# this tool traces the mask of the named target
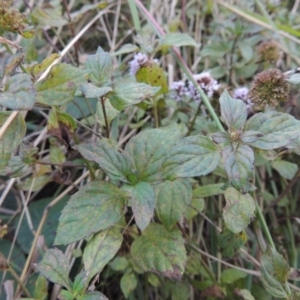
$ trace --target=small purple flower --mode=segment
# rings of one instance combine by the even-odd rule
[[[248,115],[252,113],[253,113],[253,104],[249,96],[249,89],[246,87],[241,87],[236,89],[235,89],[233,94],[233,98],[236,99],[242,100],[246,105],[247,109]]]
[[[129,73],[130,75],[135,76],[135,75],[139,69],[141,67],[145,65],[146,65],[149,60],[148,56],[147,55],[140,52],[136,54],[135,53],[133,60],[132,59],[129,63],[130,68]]]

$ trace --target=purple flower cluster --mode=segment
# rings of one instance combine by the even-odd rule
[[[195,101],[195,102],[200,103],[202,99],[197,89],[191,81],[185,80],[187,81],[179,81],[173,82],[173,83],[169,89],[173,90],[173,94],[170,96],[178,101],[181,101],[184,97],[191,98]],[[211,77],[211,75],[207,72],[201,72],[203,73],[193,75],[194,79],[207,95],[210,99],[213,96],[214,92],[218,90],[219,89],[219,85],[217,81]]]
[[[135,75],[140,68],[147,65],[149,63],[158,63],[160,62],[156,59],[150,59],[147,55],[140,52],[136,54],[135,54],[133,59],[129,62],[130,69],[129,70],[129,74],[133,76],[135,76]]]
[[[248,115],[252,113],[253,111],[253,104],[249,96],[249,89],[246,87],[241,87],[236,89],[235,89],[233,94],[233,98],[236,99],[242,100],[246,105],[247,109]]]

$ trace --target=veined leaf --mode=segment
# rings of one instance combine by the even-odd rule
[[[127,176],[131,171],[132,166],[131,159],[126,153],[118,153],[115,141],[110,139],[102,139],[102,140],[93,144],[92,143],[80,144],[78,147],[79,152],[87,159],[91,160],[99,164],[99,165],[107,174],[112,180],[120,180],[124,182],[129,182]]]
[[[110,227],[117,223],[121,218],[123,216],[126,205],[127,195],[116,186],[106,181],[95,181],[87,184],[72,196],[70,200],[63,210],[60,218],[55,241],[54,244],[68,244],[87,237],[92,234]]]
[[[85,98],[95,98],[99,99],[101,97],[105,97],[108,93],[112,92],[112,88],[108,86],[100,87],[98,87],[90,83],[85,83],[87,84],[81,85],[80,89],[82,92]]]
[[[168,152],[168,156],[162,165],[165,178],[188,177],[202,176],[208,174],[214,170],[217,166],[219,162],[220,158],[219,151],[215,144],[208,138],[204,136],[193,136],[187,137],[181,140]]]
[[[56,65],[51,68],[50,72],[47,77],[43,80],[34,84],[37,92],[37,102],[47,105],[52,106],[56,105],[60,106],[72,100],[73,100],[75,92],[79,84],[83,84],[88,73],[88,71],[77,68],[67,64],[62,63]]]
[[[226,184],[224,183],[218,183],[216,184],[211,184],[200,186],[194,189],[193,190],[193,198],[201,198],[218,195],[224,193],[224,190],[221,188]]]
[[[282,160],[276,160],[272,162],[272,167],[284,178],[290,180],[294,177],[298,170],[298,166],[297,164]]]
[[[255,205],[254,200],[250,194],[246,194],[244,195],[239,192],[231,187],[226,190],[224,194],[226,201],[226,205],[223,210],[223,217],[225,222],[228,229],[234,233],[238,233],[245,229],[249,225],[250,221],[254,216],[255,209]]]
[[[26,130],[26,125],[23,117],[19,112],[18,114],[13,120],[8,127],[2,136],[0,142],[0,168],[1,168],[5,167],[10,159],[12,153],[18,146],[22,141],[23,137],[25,136]],[[0,127],[2,126],[10,115],[12,113],[8,112],[0,112]]]
[[[17,74],[9,78],[5,86],[5,91],[2,93],[0,93],[0,105],[1,105],[13,110],[29,110],[33,107],[35,100],[35,95],[36,93],[34,87],[33,89],[33,84],[29,75],[27,74]]]
[[[41,263],[35,265],[35,268],[44,276],[48,279],[53,282],[61,285],[65,287],[70,288],[69,275],[69,268],[70,270],[68,259],[64,254],[63,252],[58,249],[54,248],[56,249],[51,249],[47,250],[45,254]]]
[[[190,183],[185,179],[177,179],[173,181],[166,181],[156,186],[155,190],[156,194],[156,203],[157,207],[156,209],[158,217],[165,227],[170,231],[176,223],[182,216],[185,210],[185,205],[190,205],[192,198],[192,189]]]
[[[129,193],[130,197],[130,202],[134,215],[136,224],[142,232],[149,224],[153,216],[155,205],[155,196],[154,191],[150,184],[145,182],[140,182],[133,186],[124,186],[123,190]]]
[[[253,188],[250,182],[251,178],[252,180],[254,165],[254,152],[250,147],[246,145],[238,144],[235,149],[233,145],[228,145],[223,149],[222,153],[223,163],[228,176],[231,183],[234,187],[240,190],[244,193],[248,192]]]
[[[164,36],[160,44],[162,45],[160,46],[168,46],[172,47],[172,46],[176,47],[189,46],[199,47],[200,45],[201,44],[197,44],[195,40],[189,35],[186,33],[175,32],[173,33],[169,33]]]
[[[152,129],[143,131],[136,136],[130,139],[130,140],[126,146],[125,150],[131,157],[134,161],[136,182],[141,181],[150,182],[154,182],[162,179],[162,165],[164,160],[166,156],[170,151],[172,147],[179,139],[181,134],[180,127],[176,125],[173,125],[168,127],[156,129]]]
[[[247,109],[245,104],[242,100],[234,99],[228,94],[227,90],[225,90],[222,94],[220,98],[221,114],[227,126],[232,129],[238,129],[242,128],[246,121],[247,117]]]
[[[102,231],[94,235],[92,239],[88,243],[84,250],[83,256],[83,260],[85,268],[88,272],[88,281],[96,274],[100,272],[104,267],[115,255],[119,249],[122,243],[123,238],[121,233],[120,233],[118,228],[113,227],[107,230]]]
[[[166,277],[179,280],[184,272],[184,267],[186,260],[186,252],[183,239],[182,239],[180,231],[176,228],[171,231],[169,231],[161,225],[152,222],[146,229],[140,237],[136,238],[131,247],[131,256],[135,263],[145,271],[150,271]]]
[[[96,54],[92,55],[89,55],[86,62],[86,69],[90,71],[90,73],[89,77],[93,84],[97,86],[104,86],[108,84],[109,83],[113,68],[112,61],[112,59],[109,53],[105,52],[101,47],[98,47]]]
[[[296,119],[290,115],[285,113],[273,112],[269,112],[265,113],[260,113],[256,114],[249,119],[246,123],[245,127],[245,131],[248,130],[260,131],[263,136],[259,138],[255,141],[247,144],[255,147],[266,150],[274,149],[286,146],[287,144],[291,143],[299,137],[300,133],[300,121]]]
[[[263,284],[265,288],[272,296],[280,298],[287,298],[288,296],[285,287],[290,269],[287,263],[281,255],[272,247],[268,247],[267,251],[263,254],[261,262],[261,273],[262,277],[261,277]]]
[[[137,276],[132,272],[126,272],[122,277],[120,281],[120,286],[123,293],[127,300],[130,294],[130,293],[136,289],[138,283]]]

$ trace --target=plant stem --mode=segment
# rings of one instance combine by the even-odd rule
[[[105,102],[105,98],[103,97],[101,97],[100,100],[102,108],[105,121],[106,133],[106,137],[109,138],[110,134],[109,124],[107,118],[106,110],[104,102]]]
[[[188,129],[187,135],[189,135],[191,132],[193,128],[197,117],[200,111],[201,107],[201,102],[200,102],[197,109],[193,119],[192,120]]]

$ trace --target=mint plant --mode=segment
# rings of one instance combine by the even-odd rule
[[[215,40],[202,48],[201,55],[207,59],[212,58],[212,72],[203,71],[192,75],[178,49],[184,47],[184,55],[198,51],[200,44],[187,33],[171,32],[164,34],[140,3],[135,1],[157,31],[158,39],[143,28],[134,39],[138,45],[126,44],[110,54],[100,47],[78,67],[71,56],[62,62],[67,51],[51,54],[38,62],[30,58],[30,45],[24,53],[8,37],[8,32],[30,39],[35,33],[26,23],[34,23],[38,32],[48,26],[54,27],[70,25],[71,34],[75,34],[69,8],[64,4],[67,18],[63,17],[58,2],[32,8],[28,18],[10,7],[11,1],[4,1],[0,13],[0,42],[18,51],[1,62],[0,123],[0,175],[18,191],[23,210],[17,218],[4,218],[1,210],[0,231],[0,244],[0,264],[6,293],[11,290],[15,298],[45,300],[54,282],[51,298],[91,300],[118,297],[108,289],[110,284],[127,299],[146,299],[154,290],[161,299],[189,299],[191,286],[195,297],[234,299],[248,299],[273,297],[285,299],[299,299],[299,294],[296,280],[297,252],[294,238],[291,253],[285,253],[281,236],[275,240],[271,233],[273,224],[279,232],[273,208],[277,205],[290,217],[287,195],[299,176],[297,162],[300,146],[300,121],[282,108],[289,94],[291,84],[299,84],[298,68],[284,73],[275,68],[260,71],[260,59],[267,68],[281,57],[275,41],[260,42],[256,55],[253,49],[263,37],[258,33],[246,40],[256,29],[232,21],[224,22],[224,35],[229,41]],[[185,74],[182,81],[175,81],[169,86],[166,70],[156,57],[163,57],[172,53]],[[250,87],[231,87],[235,75],[250,78],[257,71]],[[38,199],[45,190],[47,182],[51,188],[59,184],[52,198]],[[4,187],[0,202],[8,213],[12,210],[5,199],[10,190]],[[85,5],[79,15],[102,7]],[[37,125],[32,120],[34,114],[42,116],[44,121]],[[128,76],[122,62],[131,58]],[[294,227],[287,223],[288,236],[293,237]],[[234,255],[247,262],[239,268]],[[74,46],[74,52],[79,65],[78,47]],[[65,49],[69,49],[79,40],[75,38]],[[268,176],[270,186],[261,175],[264,171]],[[277,174],[277,183],[272,175],[272,168]],[[228,85],[224,88],[221,80],[225,78]],[[268,207],[264,210],[262,198]],[[272,214],[262,215],[271,210]]]

